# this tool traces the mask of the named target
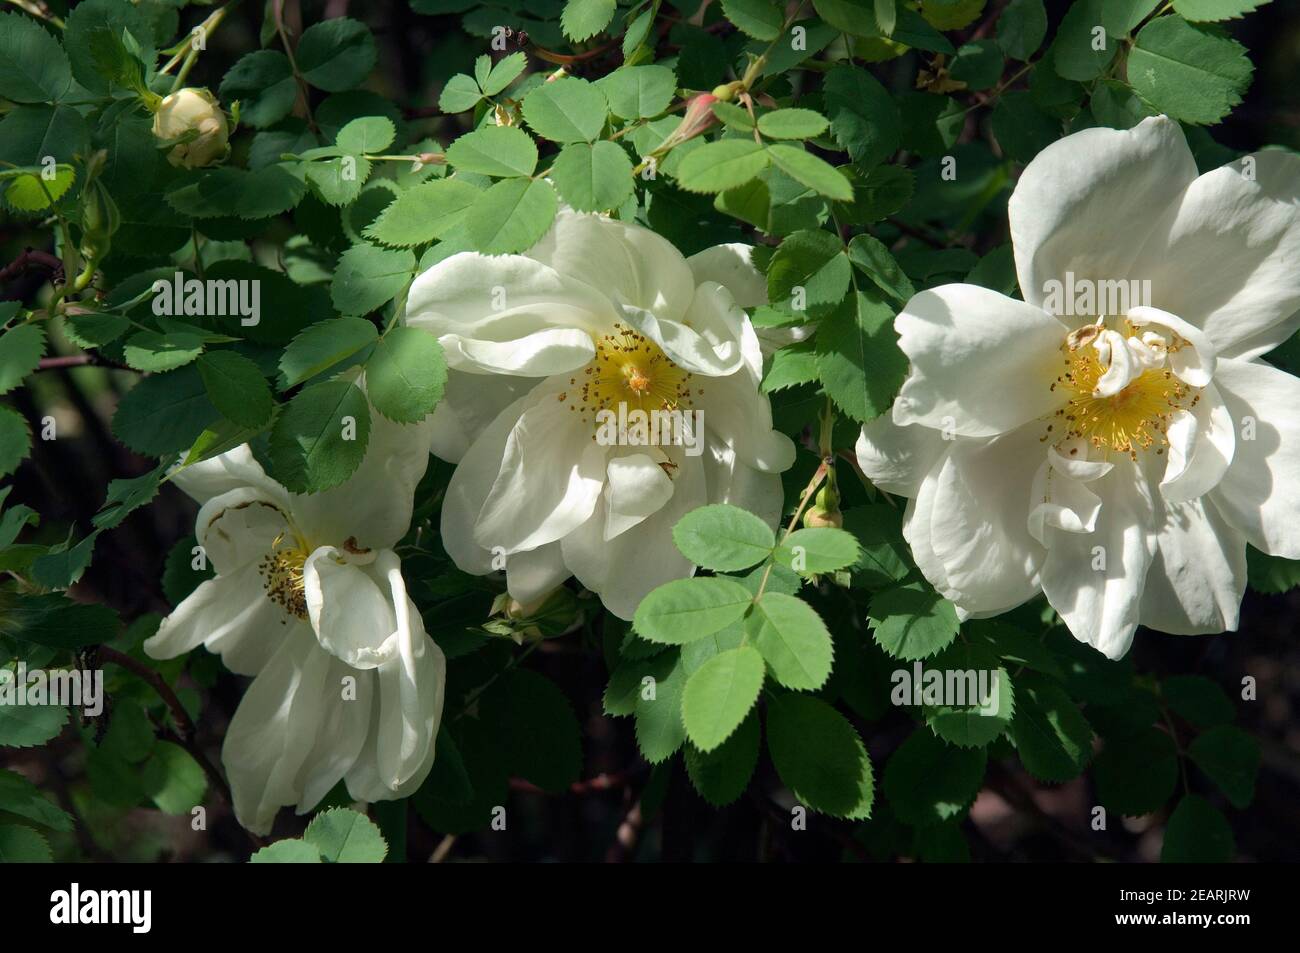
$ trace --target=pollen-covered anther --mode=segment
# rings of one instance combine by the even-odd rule
[[[305,621],[307,614],[304,580],[304,564],[310,552],[300,540],[294,539],[292,545],[288,545],[282,533],[274,542],[271,551],[264,556],[258,565],[268,598],[282,608],[287,613]]]
[[[617,411],[620,405],[626,405],[627,411],[682,410],[690,406],[692,375],[672,362],[655,342],[631,327],[616,322],[613,332],[602,336],[596,342],[596,354],[584,371],[576,402],[571,403],[570,409],[580,414],[583,419],[594,424],[598,411],[605,410]],[[562,402],[569,398],[570,392],[559,396]],[[570,383],[578,386],[576,377]],[[697,388],[697,396],[704,392]]]

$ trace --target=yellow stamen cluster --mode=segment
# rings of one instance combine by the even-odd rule
[[[597,340],[595,358],[577,376],[570,378],[571,389],[560,393],[557,399],[593,425],[596,421],[596,413],[601,410],[618,411],[619,405],[626,405],[627,411],[680,410],[690,407],[692,375],[674,364],[653,341],[630,327],[617,322],[613,333],[604,335]],[[697,396],[704,391],[696,389]]]
[[[283,532],[275,541],[270,552],[264,556],[258,566],[263,578],[268,598],[280,606],[287,613],[301,619],[307,619],[307,609],[304,584],[304,562],[311,553],[306,544],[295,536],[292,542],[287,541]]]
[[[1149,368],[1112,396],[1094,396],[1095,389],[1106,369],[1102,366],[1096,349],[1087,343],[1071,348],[1068,343],[1062,347],[1065,368],[1051,388],[1064,387],[1070,396],[1066,405],[1056,411],[1057,422],[1065,425],[1063,435],[1055,422],[1049,425],[1047,438],[1087,440],[1096,449],[1125,453],[1136,461],[1138,451],[1153,449],[1160,455],[1168,444],[1167,431],[1172,417],[1177,411],[1194,407],[1200,398],[1199,393],[1175,376],[1168,367]]]

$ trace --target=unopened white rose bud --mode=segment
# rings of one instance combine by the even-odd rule
[[[152,131],[157,138],[166,141],[180,138],[192,130],[198,134],[195,138],[177,145],[167,154],[170,164],[192,168],[207,166],[225,155],[228,148],[229,127],[224,113],[215,97],[207,89],[186,87],[165,97],[155,113]]]

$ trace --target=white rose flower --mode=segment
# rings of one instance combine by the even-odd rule
[[[791,440],[773,430],[769,402],[758,390],[762,361],[758,339],[736,300],[757,303],[765,287],[744,246],[717,246],[686,260],[669,242],[645,228],[564,209],[545,238],[525,254],[490,257],[457,253],[416,278],[407,300],[405,323],[437,334],[451,367],[446,396],[435,412],[434,453],[458,464],[443,502],[442,531],[445,549],[462,570],[480,575],[505,567],[511,597],[532,604],[572,574],[613,612],[629,620],[643,595],[663,582],[689,576],[694,568],[674,547],[670,529],[685,513],[708,502],[732,502],[775,524],[783,502],[779,474],[794,462]],[[674,435],[637,429],[636,413],[674,413],[682,428]]]
[[[433,420],[402,427],[374,414],[365,459],[351,478],[340,486],[314,495],[293,494],[265,474],[247,445],[175,472],[172,481],[201,504],[195,534],[215,572],[167,617],[144,647],[153,658],[173,658],[202,644],[219,655],[233,672],[255,676],[228,728],[222,752],[239,822],[254,832],[267,833],[280,806],[296,804],[299,814],[312,809],[342,778],[353,798],[365,801],[391,800],[413,794],[431,769],[445,691],[445,659],[406,592],[399,560],[391,549],[409,528],[414,490],[428,463]]]
[[[1009,217],[1022,302],[970,284],[952,284],[917,293],[894,322],[912,369],[889,415],[864,427],[857,454],[864,470],[882,489],[909,496],[904,533],[926,578],[966,616],[994,615],[1043,592],[1076,637],[1116,659],[1126,653],[1138,624],[1168,633],[1195,634],[1235,629],[1246,579],[1245,543],[1277,556],[1300,558],[1300,381],[1258,359],[1296,331],[1300,306],[1300,156],[1267,150],[1200,176],[1177,123],[1157,116],[1130,130],[1088,129],[1048,146],[1024,171],[1010,200]]]

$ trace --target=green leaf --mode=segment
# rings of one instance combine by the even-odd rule
[[[205,353],[199,358],[198,369],[211,402],[225,418],[244,427],[258,428],[270,419],[274,404],[270,388],[258,365],[249,359],[231,350],[219,350]]]
[[[183,748],[169,742],[157,742],[152,754],[141,770],[141,783],[146,793],[160,810],[168,814],[187,814],[202,801],[207,788],[207,777],[202,767]]]
[[[6,476],[14,471],[31,451],[31,435],[26,421],[22,415],[8,407],[0,407],[0,476]]]
[[[473,109],[483,97],[482,91],[474,79],[466,74],[455,74],[446,83],[439,97],[438,108],[449,115]]]
[[[189,366],[177,371],[143,378],[123,397],[113,418],[112,427],[114,434],[131,449],[145,456],[162,456],[188,448],[194,440],[218,414],[208,398],[200,375],[195,367]]]
[[[1028,162],[1060,136],[1060,120],[1043,112],[1035,103],[1031,93],[1024,91],[1012,91],[1001,96],[993,111],[991,119],[994,134],[1003,151],[1009,158],[1021,162]],[[1108,89],[1106,83],[1099,83],[1094,92],[1094,105],[1097,101],[1097,91]]]
[[[45,350],[45,334],[40,325],[29,323],[10,328],[0,336],[0,394],[7,393],[22,382],[26,376],[36,370]]]
[[[1171,0],[1174,10],[1186,19],[1192,21],[1219,21],[1239,18],[1254,11],[1270,1],[1268,0]]]
[[[1048,22],[1043,0],[1012,0],[1004,10],[998,20],[996,36],[997,42],[1007,56],[1020,61],[1028,61],[1041,45],[1046,35]]]
[[[689,152],[678,167],[676,176],[682,188],[695,192],[714,193],[737,187],[755,178],[769,163],[768,155],[762,146],[750,139],[725,139],[708,143]]]
[[[885,767],[883,789],[895,815],[904,823],[919,827],[942,823],[962,815],[973,802],[982,785],[986,766],[986,754],[984,748],[965,748],[950,746],[926,730],[915,730],[893,754]]]
[[[523,72],[527,64],[526,54],[521,51],[505,56],[495,64],[482,84],[484,94],[494,96],[503,91]]]
[[[117,339],[130,327],[130,320],[122,315],[89,312],[65,315],[63,329],[66,336],[80,346],[88,348],[101,346]]]
[[[609,109],[614,115],[624,119],[648,118],[658,115],[669,107],[676,89],[676,77],[672,70],[662,65],[625,66],[602,78],[597,85],[608,101]]]
[[[813,0],[813,6],[819,16],[835,29],[854,35],[868,37],[878,35],[879,29],[874,16],[874,4],[870,8],[864,0]]]
[[[0,97],[19,103],[41,103],[60,100],[68,93],[72,80],[69,60],[59,42],[45,29],[31,18],[15,12],[0,13]]]
[[[0,747],[21,748],[44,744],[59,735],[67,722],[68,708],[59,705],[47,704],[34,705],[0,704]],[[15,672],[6,670],[6,677],[0,680],[0,690],[20,692],[25,689],[17,680]]]
[[[315,87],[330,92],[337,92],[350,89],[360,84],[371,71],[377,61],[377,50],[373,35],[364,24],[346,17],[337,17],[313,24],[304,31],[297,45],[296,56],[298,66],[305,80]]]
[[[898,345],[893,327],[894,309],[873,291],[857,291],[821,322],[816,338],[820,376],[827,393],[843,411],[859,422],[866,423],[886,412],[900,389],[907,370],[907,361]]]
[[[830,633],[816,611],[801,599],[777,592],[767,591],[756,602],[754,610],[746,620],[746,630],[777,682],[791,689],[814,691],[822,687],[830,675],[833,657],[833,645]]]
[[[538,156],[536,143],[527,133],[516,127],[487,125],[460,137],[447,149],[446,157],[449,164],[463,171],[502,177],[529,176],[535,170]]]
[[[737,648],[721,652],[706,662],[690,675],[683,692],[682,715],[688,738],[701,751],[708,752],[718,747],[740,726],[756,702],[764,681],[765,669],[763,657],[754,648],[743,645]]]
[[[366,381],[369,398],[377,411],[389,419],[402,423],[417,423],[433,410],[443,394],[447,379],[447,370],[443,350],[434,335],[416,328],[394,327],[379,340],[366,364]]]
[[[1159,809],[1173,794],[1179,778],[1178,751],[1168,733],[1148,726],[1106,740],[1105,746],[1096,759],[1091,771],[1099,800],[1106,808],[1127,816],[1141,816]]]
[[[1197,727],[1206,728],[1232,722],[1235,713],[1232,702],[1221,688],[1207,677],[1194,675],[1181,675],[1168,677],[1161,683],[1161,692],[1170,709]]]
[[[1056,683],[1034,673],[1022,673],[1017,680],[1016,712],[1006,735],[1016,747],[1022,763],[1035,778],[1050,782],[1062,782],[1078,776],[1090,757],[1093,733],[1089,724],[1067,693]]]
[[[1247,548],[1247,567],[1249,586],[1259,592],[1270,594],[1279,594],[1287,592],[1300,584],[1300,560],[1292,560],[1267,554],[1252,547]]]
[[[168,469],[168,462],[162,462],[149,471],[137,477],[126,479],[115,479],[109,482],[105,501],[101,511],[92,518],[93,525],[99,529],[109,529],[118,526],[130,513],[153,500]]]
[[[127,364],[136,369],[147,372],[162,372],[172,370],[194,361],[204,350],[204,340],[199,334],[185,332],[162,334],[152,331],[140,331],[129,337],[123,350]]]
[[[415,255],[408,250],[390,250],[363,243],[351,247],[341,255],[331,283],[331,300],[338,311],[345,315],[364,315],[384,305],[400,292],[412,278],[416,263]]]
[[[377,330],[371,322],[358,317],[345,317],[319,322],[304,329],[293,339],[280,357],[279,367],[283,380],[283,389],[291,388],[347,360],[375,343],[378,338]]]
[[[985,746],[997,739],[1009,725],[1014,715],[1014,695],[1011,677],[1004,667],[1000,667],[992,653],[982,646],[957,642],[925,667],[920,688],[926,722],[937,736],[960,747]],[[923,681],[933,671],[943,677],[941,697],[933,702],[927,696],[928,685]],[[915,699],[909,698],[904,701],[909,704]]]
[[[811,696],[791,693],[771,698],[767,705],[767,742],[773,764],[783,783],[791,789],[798,800],[812,809],[833,816],[857,820],[870,817],[874,794],[874,785],[871,764],[864,746],[852,724],[826,702]]]
[[[905,545],[901,537],[901,515],[896,507],[881,503],[855,506],[845,512],[843,527],[857,539],[862,554],[851,570],[856,584],[875,586],[888,585],[903,579],[909,571]]]
[[[527,94],[522,101],[522,110],[525,120],[537,135],[555,142],[566,143],[595,140],[603,129],[609,106],[599,87],[585,80],[573,76],[545,82]]]
[[[126,30],[152,63],[153,28],[148,13],[140,6],[115,0],[86,0],[75,6],[67,17],[63,38],[75,79],[93,93],[107,93],[109,89],[108,81],[98,71],[93,49],[97,34],[108,33],[119,39]]]
[[[1186,794],[1170,816],[1165,829],[1160,858],[1162,863],[1208,863],[1221,864],[1231,862],[1235,849],[1235,842],[1231,828],[1223,814],[1202,797],[1194,794]]]
[[[779,139],[805,139],[817,137],[828,128],[829,122],[824,116],[810,109],[798,108],[780,108],[759,116],[758,129],[763,136]]]
[[[993,40],[983,39],[964,44],[959,47],[950,67],[950,72],[953,79],[965,83],[969,89],[976,90],[987,89],[996,85],[1001,75],[1004,63],[1001,49]]]
[[[898,106],[886,88],[865,70],[846,65],[838,65],[826,74],[823,92],[826,110],[831,120],[831,131],[837,142],[845,148],[854,162],[865,169],[883,162],[899,149],[901,128]]]
[[[801,385],[820,381],[814,340],[804,340],[781,348],[773,354],[761,384],[761,391],[766,394]]]
[[[784,19],[782,13],[771,0],[722,0],[723,13],[738,29],[757,40],[768,41],[776,40],[780,34]]]
[[[482,193],[479,189],[458,178],[432,180],[416,185],[400,193],[365,230],[366,237],[385,245],[397,247],[410,247],[446,238],[463,222],[466,211]]]
[[[685,765],[692,783],[704,799],[718,808],[736,801],[747,788],[757,762],[761,735],[757,712],[752,710],[739,727],[721,745],[709,752],[704,752],[692,745],[685,748]]]
[[[1216,783],[1235,807],[1243,809],[1249,806],[1254,797],[1255,785],[1261,758],[1259,743],[1253,736],[1232,725],[1221,725],[1209,729],[1192,741],[1187,750],[1189,758]]]
[[[801,575],[808,576],[822,575],[855,564],[861,555],[857,541],[852,534],[840,529],[829,527],[815,527],[796,530],[783,540],[776,553],[777,562],[793,569]]]
[[[558,209],[557,199],[551,184],[542,179],[532,180],[520,178],[500,181],[481,194],[466,214],[466,224],[470,239],[479,252],[490,255],[516,253],[531,247],[545,235],[552,223]]]
[[[271,432],[269,449],[276,476],[292,493],[315,493],[341,484],[356,470],[364,456],[370,431],[370,410],[365,394],[351,382],[339,380],[319,383],[305,388],[288,403],[279,415]]]
[[[581,732],[569,700],[553,682],[538,673],[521,669],[512,669],[501,676],[481,700],[481,715],[486,725],[494,730],[508,769],[546,791],[559,794],[578,779],[582,769]]]
[[[881,289],[901,304],[905,304],[915,293],[912,283],[883,242],[865,233],[852,238],[848,246],[849,261],[867,276]]]
[[[1053,63],[1056,73],[1065,79],[1079,81],[1090,81],[1101,75],[1114,57],[1120,45],[1120,40],[1106,33],[1103,26],[1102,8],[1105,0],[1080,0],[1070,7],[1062,20],[1052,45]],[[1132,73],[1130,60],[1130,78]]]
[[[3,824],[0,828],[0,863],[52,863],[52,856],[48,843],[42,835],[30,828],[21,825]],[[7,28],[0,22],[0,31]]]
[[[891,656],[909,661],[930,657],[951,643],[957,634],[959,626],[954,606],[923,582],[911,582],[880,591],[872,598],[868,613],[877,644]]]
[[[8,770],[0,769],[0,812],[8,812],[60,832],[68,832],[74,828],[71,816],[59,808],[23,776]]]
[[[598,211],[616,208],[632,195],[634,190],[633,166],[625,151],[613,142],[599,141],[593,144],[582,142],[568,145],[560,153],[551,170],[551,177],[560,194],[571,206],[580,211]]]
[[[783,144],[766,146],[765,151],[772,163],[792,178],[820,194],[839,201],[850,201],[853,197],[853,190],[847,179],[828,163],[798,146]]]
[[[1102,22],[1107,32],[1113,36],[1122,37],[1130,33],[1132,29],[1141,23],[1163,0],[1102,0]]]
[[[1155,18],[1142,29],[1130,54],[1127,69],[1128,78],[1136,92],[1160,111],[1177,120],[1197,124],[1214,124],[1237,105],[1251,78],[1253,67],[1242,45],[1233,40],[1193,26],[1177,15]]]
[[[249,859],[249,863],[322,863],[321,851],[313,845],[298,839],[285,839],[274,843],[258,850]]]
[[[256,128],[267,128],[289,115],[297,99],[298,87],[287,57],[277,50],[262,49],[246,54],[229,69],[219,87],[220,99],[227,103],[240,102],[240,122]]]
[[[605,29],[612,20],[617,8],[616,0],[567,0],[561,16],[561,27],[565,36],[574,41],[586,40]]]
[[[371,171],[370,161],[361,156],[348,155],[310,162],[303,164],[303,171],[307,181],[311,183],[317,196],[329,205],[338,206],[350,204],[356,200]]]
[[[333,808],[317,814],[308,826],[303,835],[303,840],[318,850],[324,863],[381,863],[388,852],[388,848],[377,826],[364,815],[346,808]]]
[[[817,318],[826,315],[840,304],[848,290],[853,270],[838,237],[823,229],[809,229],[796,232],[787,237],[772,257],[767,272],[768,297],[775,308]]]
[[[726,504],[714,504],[695,509],[681,518],[673,528],[673,540],[679,550],[697,566],[721,572],[730,572],[748,568],[767,558],[776,542],[772,530],[762,519],[746,510]]]
[[[688,673],[675,650],[648,661],[657,670],[649,676],[654,680],[637,692],[633,705],[636,722],[635,732],[638,745],[644,757],[652,764],[659,764],[676,752],[685,741],[686,735],[681,713],[681,701]]]
[[[719,631],[742,617],[752,601],[751,593],[736,581],[715,577],[698,577],[671,581],[652,590],[640,603],[635,613],[634,623],[637,633],[650,641],[675,645],[685,644]]]

